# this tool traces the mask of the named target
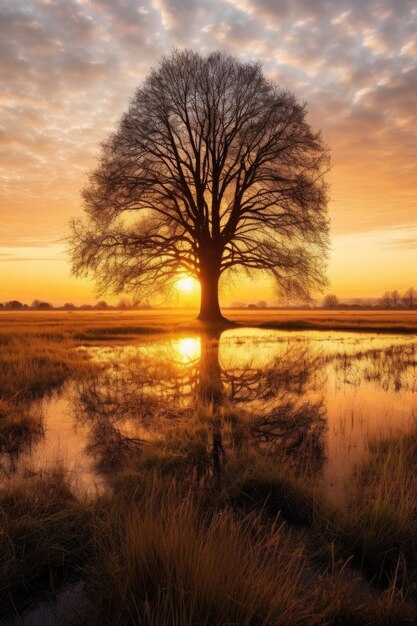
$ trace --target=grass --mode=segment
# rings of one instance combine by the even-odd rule
[[[96,530],[95,545],[97,560],[92,563],[93,595],[102,602],[98,612],[108,624],[222,624],[303,624],[311,610],[311,602],[301,595],[302,550],[294,551],[281,527],[273,527],[263,534],[254,538],[259,522],[255,517],[237,521],[230,511],[202,512],[197,496],[189,492],[184,495],[174,482],[163,483],[153,479],[133,505],[124,501],[115,503],[115,509],[107,509],[102,521]],[[277,578],[274,574],[278,565],[283,575]],[[104,596],[100,591],[103,587],[112,591]]]
[[[42,328],[31,328],[15,326],[9,327],[3,326],[0,331],[0,462],[3,455],[8,458],[8,467],[3,463],[3,472],[7,474],[12,472],[16,461],[23,450],[42,438],[43,434],[42,418],[31,404],[34,400],[42,397],[61,386],[68,378],[77,379],[92,373],[94,366],[81,352],[75,349],[75,344],[67,334]]]
[[[0,617],[15,613],[19,613],[34,601],[57,592],[65,582],[79,576],[81,566],[89,556],[89,538],[88,509],[75,499],[62,476],[52,474],[40,479],[32,480],[28,489],[26,484],[14,485],[2,490],[0,503]]]
[[[245,455],[243,459],[238,459],[237,467],[228,468],[227,472],[235,474],[237,480],[229,479],[230,498],[234,507],[241,508],[251,511],[263,511],[270,516],[274,517],[280,515],[285,522],[292,526],[300,526],[311,527],[319,505],[316,501],[313,489],[309,488],[308,483],[304,483],[296,477],[290,467],[284,465],[280,467],[273,463],[255,457],[249,458]]]
[[[131,339],[133,335],[145,335],[164,332],[174,332],[201,331],[204,327],[196,318],[197,310],[172,310],[156,309],[151,311],[67,312],[58,311],[44,312],[27,311],[23,312],[0,312],[0,332],[38,333],[40,328],[51,337],[63,336],[75,338],[79,342],[104,340]],[[342,330],[356,332],[417,333],[417,311],[341,311],[311,310],[300,311],[288,310],[260,310],[256,311],[238,310],[226,310],[225,315],[232,321],[242,325],[289,330]]]
[[[206,489],[205,504],[207,509],[225,506],[242,515],[262,512],[269,520],[278,517],[291,527],[308,529],[306,544],[313,560],[327,568],[333,565],[335,559],[341,562],[350,561],[372,585],[379,589],[395,589],[405,597],[417,600],[417,427],[409,433],[371,444],[368,458],[357,470],[350,483],[346,505],[343,509],[335,509],[326,502],[320,485],[303,458],[280,457],[268,456],[245,444],[228,450],[220,485],[216,483],[212,491]],[[115,483],[117,492],[128,486],[134,490],[143,471],[165,476],[175,476],[182,481],[187,481],[191,475],[198,481],[212,471],[210,462],[212,429],[209,416],[199,416],[184,425],[168,428],[160,439],[144,449],[135,461],[131,459]],[[223,428],[224,439],[230,437],[237,422],[246,429],[250,420],[246,415],[227,415]]]
[[[3,496],[0,505],[2,520],[0,583],[0,596],[3,614],[25,606],[28,596],[34,598],[58,591],[62,582],[81,576],[91,609],[80,619],[84,624],[203,625],[237,624],[248,625],[285,625],[337,623],[342,624],[366,624],[365,603],[356,601],[352,585],[314,573],[302,543],[294,539],[280,520],[265,525],[260,515],[237,516],[231,508],[216,507],[207,511],[204,494],[172,479],[163,479],[153,472],[137,482],[134,500],[129,500],[123,492],[88,505],[77,502],[58,480],[36,484],[29,494],[17,491]],[[395,607],[396,616],[400,609],[398,602]]]
[[[346,508],[334,510],[324,498],[319,480],[307,461],[308,449],[295,455],[279,455],[247,442],[257,422],[248,412],[225,406],[219,416],[203,404],[174,420],[168,414],[148,417],[159,421],[160,431],[149,443],[131,442],[108,471],[109,491],[95,500],[81,500],[74,495],[63,471],[9,482],[0,491],[0,617],[18,614],[44,597],[55,598],[68,581],[81,581],[88,603],[77,621],[82,624],[203,626],[388,625],[415,624],[417,593],[417,431],[371,445],[368,458],[352,478]],[[0,455],[16,446],[16,455],[34,435],[42,437],[42,420],[31,403],[71,379],[81,379],[94,390],[99,363],[89,361],[79,345],[133,341],[136,335],[145,342],[158,333],[197,327],[188,312],[169,318],[160,312],[132,313],[50,313],[0,313]],[[284,324],[308,323],[321,328],[338,328],[371,324],[366,313],[296,312]],[[407,313],[407,319],[381,311],[372,318],[373,328],[417,330],[417,316]],[[230,312],[237,319],[255,324],[282,324],[281,312],[255,312],[249,321],[248,313]],[[213,471],[213,435],[221,422],[225,451],[220,476]],[[101,448],[103,468],[109,459],[108,435],[120,437],[117,428],[107,430],[102,416]],[[382,376],[376,355],[366,375],[371,379]],[[398,346],[389,357],[393,369],[401,374]],[[110,376],[105,385],[111,401],[119,380]],[[416,354],[410,349],[407,360],[414,364]],[[117,417],[110,401],[108,419]]]
[[[167,476],[161,476],[155,469],[138,476],[133,492],[131,484],[93,502],[80,502],[70,492],[62,476],[46,477],[33,483],[29,492],[23,489],[3,494],[0,503],[1,522],[0,603],[3,616],[23,609],[29,602],[58,593],[64,582],[79,579],[83,580],[84,610],[76,617],[79,624],[162,626],[167,624],[217,626],[225,624],[240,626],[346,625],[411,624],[413,607],[392,587],[382,594],[373,594],[360,581],[342,576],[343,567],[332,572],[315,566],[301,534],[293,532],[280,515],[266,515],[262,505],[248,514],[225,503],[222,495],[211,481],[186,482]]]
[[[318,488],[284,462],[279,466],[243,449],[230,454],[219,484],[207,467],[205,472],[193,473],[194,462],[200,457],[201,446],[209,446],[198,425],[176,455],[174,439],[129,459],[113,484],[114,490],[93,501],[81,501],[72,494],[64,474],[48,475],[4,489],[0,499],[0,604],[4,615],[20,611],[43,597],[53,597],[68,581],[83,580],[83,592],[88,599],[86,613],[76,618],[80,624],[95,624],[161,626],[165,624],[219,626],[223,624],[267,626],[312,624],[364,625],[413,623],[415,591],[409,542],[396,544],[402,528],[415,528],[415,504],[411,500],[411,484],[403,484],[404,473],[398,470],[394,483],[398,488],[393,506],[403,505],[398,513],[404,526],[379,523],[369,524],[369,509],[395,491],[394,485],[387,494],[388,473],[400,454],[409,472],[416,440],[409,438],[384,449],[385,462],[375,448],[367,465],[361,469],[352,488],[352,505],[345,511],[333,511],[324,501]],[[407,575],[398,576],[384,557],[395,544],[402,559],[407,559]],[[372,590],[349,566],[352,556],[371,581],[380,584],[385,572],[384,591]],[[317,558],[318,542],[329,547],[326,558]],[[377,458],[384,468],[383,478],[374,463]],[[361,489],[366,489],[369,500],[364,500]],[[176,459],[167,469],[167,458]]]
[[[1,351],[0,390],[0,398],[18,403],[29,401],[42,396],[49,391],[60,386],[69,376],[74,377],[86,371],[88,366],[86,357],[75,351],[72,343],[67,339],[58,340],[40,335],[33,335],[27,336],[23,334],[19,336],[2,337]]]
[[[413,432],[376,443],[371,447],[370,458],[359,470],[353,483],[343,528],[343,540],[356,556],[358,562],[369,577],[379,584],[385,585],[393,583],[405,593],[415,595],[417,591],[417,428]]]
[[[9,459],[9,473],[13,470],[14,464],[23,450],[29,447],[36,441],[40,440],[44,436],[44,431],[41,416],[34,411],[30,412],[28,408],[17,405],[3,399],[0,402],[0,459],[6,457]],[[7,474],[8,470],[5,461],[3,463],[3,471]]]
[[[167,480],[174,476],[182,484],[189,485],[193,481],[202,488],[199,494],[199,507],[204,511],[228,510],[235,518],[242,520],[248,515],[257,517],[260,528],[280,522],[287,528],[300,529],[304,554],[310,561],[302,566],[302,578],[323,575],[328,582],[333,581],[344,568],[354,566],[356,570],[374,589],[365,600],[369,610],[371,601],[378,599],[373,609],[381,618],[371,612],[363,623],[410,623],[400,621],[397,612],[415,612],[416,590],[416,460],[417,432],[381,443],[371,448],[367,462],[360,468],[351,484],[347,507],[341,510],[334,509],[324,499],[320,486],[302,462],[294,466],[293,459],[285,458],[278,463],[272,458],[265,458],[255,450],[245,447],[229,451],[220,483],[211,479],[210,452],[211,426],[207,415],[204,420],[188,421],[186,429],[177,428],[143,451],[135,460],[131,459],[114,484],[116,493],[122,493],[125,503],[134,501],[143,474]],[[244,422],[243,416],[229,416],[229,422]],[[226,424],[223,435],[228,436]]]

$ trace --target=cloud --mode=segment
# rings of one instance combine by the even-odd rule
[[[7,256],[4,259],[2,255],[0,255],[0,262],[36,262],[52,261],[53,262],[61,261],[62,259],[58,257],[19,257]]]
[[[402,239],[393,241],[388,243],[387,246],[388,249],[403,249],[408,250],[413,249],[417,249],[417,236],[413,237],[409,237]]]
[[[417,250],[417,223],[411,223],[409,224],[405,224],[401,227],[399,226],[385,234],[384,241],[385,247],[387,250],[402,251],[406,252],[412,250]]]
[[[0,120],[1,204],[0,241],[25,238],[57,240],[65,235],[68,219],[81,211],[79,191],[94,160],[100,143],[114,128],[136,87],[163,53],[169,52],[173,45],[206,51],[220,48],[246,59],[261,60],[267,76],[294,91],[297,97],[307,102],[310,122],[321,129],[333,152],[331,217],[335,233],[367,231],[381,225],[388,228],[414,219],[416,210],[415,148],[417,139],[415,107],[417,80],[415,31],[417,16],[412,0],[344,0],[334,3],[323,0],[222,0],[31,0],[5,0],[1,7],[0,32],[1,115]]]
[[[197,2],[197,0],[153,0],[152,5],[159,13],[163,27],[168,30],[172,30],[180,28],[183,30],[184,25],[195,20],[197,15],[203,11],[202,7],[202,3]]]
[[[414,59],[417,55],[417,42],[415,39],[409,41],[403,45],[400,51],[400,54],[403,55],[409,56]]]

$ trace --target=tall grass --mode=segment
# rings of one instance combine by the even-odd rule
[[[133,506],[128,502],[115,502],[112,507],[106,509],[100,523],[95,527],[94,544],[96,559],[92,564],[89,577],[92,582],[91,589],[99,606],[100,619],[109,624],[139,624],[148,625],[179,624],[183,625],[238,624],[303,624],[311,612],[311,600],[301,595],[301,581],[304,559],[301,549],[294,549],[280,526],[273,526],[264,534],[257,533],[257,519],[251,518],[238,522],[229,511],[206,514],[199,511],[198,503],[191,493],[181,496],[173,481],[159,483],[153,480]],[[109,591],[105,594],[100,591],[104,588]],[[276,576],[277,567],[281,575]]]
[[[76,616],[79,625],[162,626],[224,626],[363,625],[399,625],[412,623],[413,608],[392,585],[382,595],[372,592],[353,576],[343,577],[344,567],[318,568],[310,555],[304,532],[293,532],[280,513],[280,506],[267,510],[260,499],[249,513],[230,498],[230,489],[219,491],[218,484],[210,479],[176,478],[161,474],[155,466],[137,475],[136,482],[119,480],[117,492],[103,496],[95,501],[81,502],[72,495],[63,475],[45,476],[2,492],[0,500],[0,616],[17,612],[46,595],[56,595],[67,581],[81,580],[86,598],[84,614]],[[285,497],[288,481],[279,483],[280,495],[295,504],[304,498],[296,495],[296,478],[291,490]],[[279,478],[261,477],[259,466],[250,479],[276,487]],[[247,475],[241,481],[235,475],[235,491],[247,483]]]
[[[3,489],[0,498],[0,617],[16,612],[20,614],[23,609],[43,596],[58,592],[63,583],[80,575],[81,567],[89,555],[89,514],[88,507],[77,501],[71,493],[62,475],[49,475],[41,479],[32,479],[30,483],[15,484]]]
[[[70,376],[74,377],[86,370],[88,365],[86,356],[74,350],[73,344],[66,338],[58,341],[35,335],[29,336],[13,336],[2,338],[0,361],[0,398],[11,400],[15,403],[23,402],[41,396],[52,389],[59,386]]]
[[[90,617],[92,624],[155,626],[175,625],[182,626],[217,626],[224,625],[247,626],[281,626],[331,624],[401,624],[406,612],[400,602],[391,602],[389,610],[385,599],[371,598],[358,592],[355,582],[344,582],[316,571],[311,564],[301,542],[294,537],[279,517],[266,524],[260,512],[239,517],[231,508],[215,507],[208,510],[200,489],[186,489],[171,479],[162,479],[153,472],[142,484],[132,501],[119,496],[95,515],[93,530],[93,557],[86,571],[86,589],[95,612]]]
[[[313,455],[305,449],[298,459],[249,441],[253,426],[251,414],[228,407],[215,416],[205,405],[197,406],[180,420],[157,415],[161,430],[149,443],[126,447],[124,457],[108,471],[109,492],[92,503],[76,499],[62,474],[35,478],[4,488],[0,494],[0,616],[20,611],[46,594],[56,596],[67,581],[80,579],[92,607],[82,623],[94,625],[183,626],[375,625],[416,624],[417,565],[417,433],[376,444],[350,484],[348,504],[344,510],[335,510],[326,503],[311,464],[305,462]],[[170,329],[157,317],[146,324],[114,314],[101,317],[51,314],[42,330],[23,315],[5,331],[0,329],[0,449],[9,450],[13,439],[24,445],[27,432],[31,437],[41,425],[28,410],[29,403],[70,378],[85,377],[96,368],[75,348],[84,341],[121,340],[131,335]],[[213,433],[221,426],[225,450],[220,476],[215,474],[213,464]],[[104,461],[108,460],[105,429],[100,440]]]
[[[342,527],[343,542],[352,550],[362,568],[375,582],[385,585],[392,583],[406,593],[417,596],[417,428],[410,433],[376,443],[371,448],[369,460],[359,468],[351,487],[350,496]]]

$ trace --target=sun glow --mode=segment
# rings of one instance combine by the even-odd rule
[[[187,276],[180,279],[176,282],[176,286],[178,290],[184,293],[192,293],[196,291],[198,287],[198,281],[194,278],[190,276]]]
[[[183,363],[187,363],[195,360],[199,358],[201,354],[201,348],[200,339],[192,337],[193,338],[185,338],[178,341],[175,347],[176,347]]]

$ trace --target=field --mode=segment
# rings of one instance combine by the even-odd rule
[[[55,624],[251,626],[416,624],[417,620],[417,337],[417,312],[315,311],[226,311],[230,320],[252,329],[204,330],[189,311],[116,312],[0,312],[0,624],[38,623]],[[52,462],[55,431],[58,439],[72,438],[67,454]],[[81,476],[69,469],[75,455]]]
[[[100,328],[109,334],[114,327],[117,334],[122,334],[122,329],[126,329],[126,334],[136,334],[156,332],[170,332],[181,330],[200,329],[201,325],[196,321],[197,311],[187,310],[168,310],[161,309],[148,311],[124,311],[102,312],[95,311],[81,312],[0,312],[0,329],[3,331],[43,333],[51,329],[66,336],[74,337],[78,341],[83,341],[82,333],[99,333]],[[285,329],[318,329],[335,330],[339,329],[357,331],[404,332],[417,333],[417,311],[387,310],[373,311],[359,310],[355,311],[303,310],[298,311],[274,310],[260,310],[254,311],[229,309],[225,311],[226,317],[232,321],[243,325],[256,326],[267,326]]]

